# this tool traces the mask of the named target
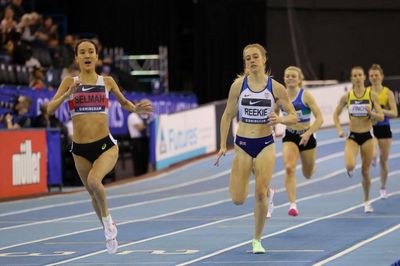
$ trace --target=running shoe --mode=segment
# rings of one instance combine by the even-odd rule
[[[383,199],[387,199],[388,198],[387,194],[386,189],[380,189],[380,198]]]
[[[354,170],[347,170],[347,174],[349,178],[352,178],[354,175]]]
[[[106,244],[107,252],[110,254],[116,254],[118,249],[118,242],[116,238],[113,239],[107,240],[106,239]]]
[[[260,240],[253,239],[252,242],[252,249],[253,247],[252,253],[255,254],[265,254],[266,251],[265,250],[262,245]]]
[[[106,240],[106,247],[109,254],[115,254],[117,251],[118,247],[118,243],[116,238],[117,236],[118,231],[115,223],[111,220],[111,222],[104,222],[104,232]]]
[[[288,211],[288,215],[293,216],[298,216],[298,211],[296,207],[291,207]]]
[[[269,191],[269,195],[268,210],[266,218],[271,218],[272,216],[272,214],[274,210],[274,205],[273,200],[275,192],[275,189],[271,189],[270,187]]]
[[[369,202],[365,202],[364,205],[364,212],[367,213],[372,213],[374,210],[370,203]]]
[[[117,235],[118,231],[115,223],[112,221],[111,223],[107,222],[104,223],[104,232],[106,240],[108,240],[115,239]]]

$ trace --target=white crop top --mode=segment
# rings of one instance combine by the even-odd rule
[[[268,119],[269,115],[274,109],[275,101],[272,90],[272,81],[271,77],[268,77],[266,86],[263,91],[257,92],[252,91],[248,85],[247,76],[246,76],[243,81],[242,87],[238,102],[238,108],[240,120],[245,123],[256,124],[263,124],[268,123]]]
[[[87,84],[83,85],[79,85],[74,93],[70,97],[68,101],[69,108],[71,117],[82,114],[101,113],[108,114],[109,92],[105,87],[104,80],[104,76],[98,76],[97,81],[95,85],[91,85]],[[78,81],[78,77],[74,77],[74,82]]]

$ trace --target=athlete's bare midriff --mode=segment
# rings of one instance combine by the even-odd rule
[[[75,143],[89,143],[103,138],[109,135],[108,121],[108,117],[106,114],[94,113],[92,114],[83,114],[72,117],[73,129],[73,136],[72,138]]]
[[[351,132],[358,133],[362,133],[370,131],[372,127],[372,124],[370,119],[365,117],[366,118],[354,118],[350,117],[350,123],[349,128]]]
[[[272,134],[272,130],[271,126],[267,126],[264,124],[253,124],[245,123],[240,121],[237,133],[238,136],[249,138],[258,138],[267,136]]]

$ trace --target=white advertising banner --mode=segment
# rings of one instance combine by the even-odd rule
[[[307,89],[314,97],[317,103],[320,108],[324,121],[322,127],[329,127],[334,126],[333,115],[341,97],[346,93],[344,92],[351,90],[352,84],[350,83],[343,83],[329,86],[318,87]],[[347,108],[344,108],[339,118],[341,123],[342,124],[346,124],[349,122],[349,118]],[[312,121],[314,120],[312,117]]]
[[[351,83],[342,83],[340,84],[309,88],[305,89],[313,95],[317,103],[320,108],[323,118],[324,122],[322,127],[329,127],[334,126],[333,115],[340,98],[344,95],[346,91],[350,90],[352,85]],[[341,123],[342,124],[346,124],[349,122],[349,118],[347,108],[344,108],[339,118]],[[280,137],[284,132],[286,127],[284,125],[278,124],[275,129],[275,134]],[[311,117],[311,121],[315,121],[313,115]]]
[[[161,169],[181,161],[201,155],[216,151],[216,125],[215,106],[213,105],[198,108],[173,114],[169,114],[161,115],[157,121],[156,130],[157,134],[156,141],[156,168]]]

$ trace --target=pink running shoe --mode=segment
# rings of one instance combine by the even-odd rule
[[[288,212],[288,215],[293,216],[298,216],[298,212],[297,208],[293,207],[294,208],[290,208]]]

